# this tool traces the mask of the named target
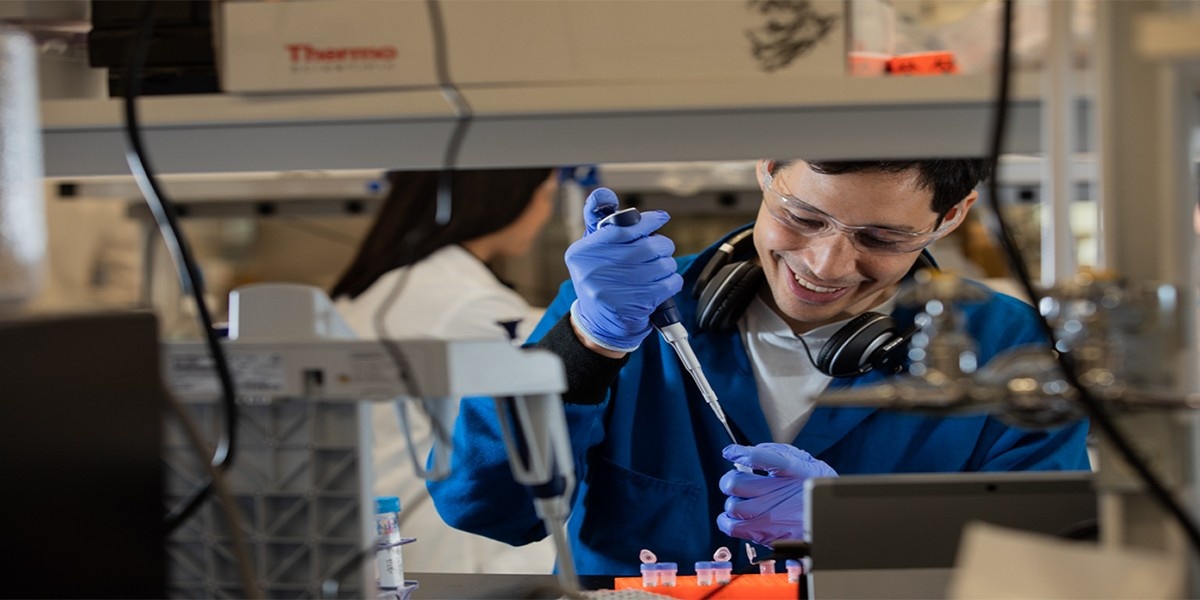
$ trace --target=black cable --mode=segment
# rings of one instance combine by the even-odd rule
[[[437,208],[435,214],[436,225],[444,225],[449,222],[452,207],[451,196],[452,173],[457,166],[459,152],[473,118],[473,111],[452,80],[449,70],[449,58],[446,33],[439,0],[427,0],[432,35],[435,48],[435,64],[439,86],[443,96],[454,108],[457,118],[455,126],[447,143],[443,157],[443,167],[438,179]]]
[[[199,427],[176,396],[168,392],[166,396],[166,403],[175,415],[181,426],[188,441],[213,482],[214,489],[229,527],[230,547],[245,598],[264,598],[259,588],[250,549],[243,526],[244,520],[234,498],[224,471],[216,469],[208,460],[208,452]]]
[[[1079,402],[1125,460],[1145,483],[1153,498],[1179,523],[1194,551],[1200,554],[1200,529],[1147,465],[1138,455],[1096,398],[1082,385],[1077,376],[1073,358],[1066,350],[1058,348],[1054,330],[1045,316],[1038,311],[1038,321],[1049,341],[1066,380],[1077,391]],[[990,174],[988,185],[989,202],[997,220],[1001,244],[1024,291],[1035,305],[1039,305],[1042,297],[1035,289],[1027,266],[1004,218],[1001,208],[997,178],[997,169],[1002,148],[1009,104],[1013,0],[1003,0],[1003,11],[1001,60],[989,159]]]
[[[236,395],[231,372],[205,301],[203,281],[169,199],[161,190],[141,138],[136,99],[141,90],[141,71],[147,57],[159,0],[147,0],[144,6],[138,31],[128,50],[124,107],[128,145],[125,156],[135,180],[145,199],[176,266],[183,291],[192,295],[205,339],[212,355],[222,391],[225,431],[214,451],[211,463],[214,468],[220,470],[231,467],[235,456],[237,421]],[[166,534],[170,534],[191,516],[211,493],[213,482],[211,478],[192,491],[179,508],[170,512],[164,520]]]
[[[451,215],[453,171],[457,164],[458,156],[473,114],[470,106],[452,81],[449,70],[449,55],[444,21],[438,0],[426,0],[434,46],[435,67],[440,88],[444,97],[452,105],[458,118],[445,149],[442,168],[439,174],[434,228],[446,225]],[[420,396],[416,380],[411,377],[411,370],[402,349],[389,336],[386,329],[386,316],[401,296],[407,285],[414,261],[402,260],[407,266],[373,315],[372,322],[375,335],[389,354],[399,371],[398,375],[412,396]],[[414,254],[421,234],[415,231],[408,239],[401,241],[401,256]]]

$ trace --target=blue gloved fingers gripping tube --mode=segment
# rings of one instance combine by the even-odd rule
[[[817,476],[811,474],[813,469],[819,469],[814,465],[827,465],[812,456],[807,452],[789,444],[775,443],[764,443],[754,446],[729,445],[721,453],[727,460],[759,470],[774,476]]]
[[[750,498],[731,497],[727,498],[724,504],[724,515],[735,521],[746,521],[763,518],[769,520],[773,517],[771,513],[791,502],[793,494],[803,494],[803,483],[795,483],[784,487],[777,487],[762,495]]]
[[[760,469],[752,469],[747,465],[739,463],[734,463],[735,469],[726,472],[718,482],[718,486],[721,492],[732,497],[748,498],[759,495],[772,486],[778,485],[777,480],[767,479],[771,476],[765,471]]]
[[[732,469],[724,474],[719,481],[718,486],[721,492],[732,498],[743,500],[755,499],[770,495],[788,482],[802,487],[805,480],[814,477],[828,477],[836,475],[820,462],[814,463],[812,473],[802,476],[778,477],[745,472]]]
[[[770,548],[774,542],[781,540],[798,541],[805,539],[807,529],[803,523],[803,518],[788,523],[786,527],[781,527],[779,523],[763,517],[745,520],[732,518],[725,513],[721,513],[715,520],[719,530],[734,538],[750,541],[761,545]]]

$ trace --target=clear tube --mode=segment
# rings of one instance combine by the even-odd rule
[[[802,563],[798,560],[794,559],[788,559],[785,564],[789,583],[798,583],[803,573]]]
[[[714,572],[714,580],[718,585],[722,585],[730,583],[732,579],[732,562],[713,562]]]
[[[678,571],[676,563],[658,563],[658,569],[659,585],[666,587],[675,587],[677,582],[677,571]]]

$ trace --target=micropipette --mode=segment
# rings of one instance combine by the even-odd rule
[[[701,366],[688,341],[688,334],[681,322],[682,318],[673,298],[669,298],[658,306],[651,316],[651,322],[660,333],[665,341],[674,349],[684,367],[692,377],[700,391],[703,398],[722,425],[734,444],[742,443],[735,437],[714,391],[703,372]],[[620,226],[630,226],[640,222],[640,214],[636,208],[627,208],[607,214],[597,225],[597,229],[611,223]],[[602,207],[601,210],[612,211],[616,207]]]
[[[699,362],[688,341],[688,334],[681,322],[681,316],[673,299],[668,299],[651,314],[651,321],[666,342],[672,346],[686,370],[690,373],[700,391],[702,396],[722,425],[734,444],[740,443],[734,435],[715,393],[703,372]]]

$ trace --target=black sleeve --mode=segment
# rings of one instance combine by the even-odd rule
[[[564,402],[591,405],[598,404],[603,401],[610,386],[629,359],[629,354],[619,359],[609,358],[596,353],[584,346],[576,336],[570,322],[570,315],[566,314],[538,341],[533,346],[551,351],[562,359],[566,371],[567,389],[562,398]]]

